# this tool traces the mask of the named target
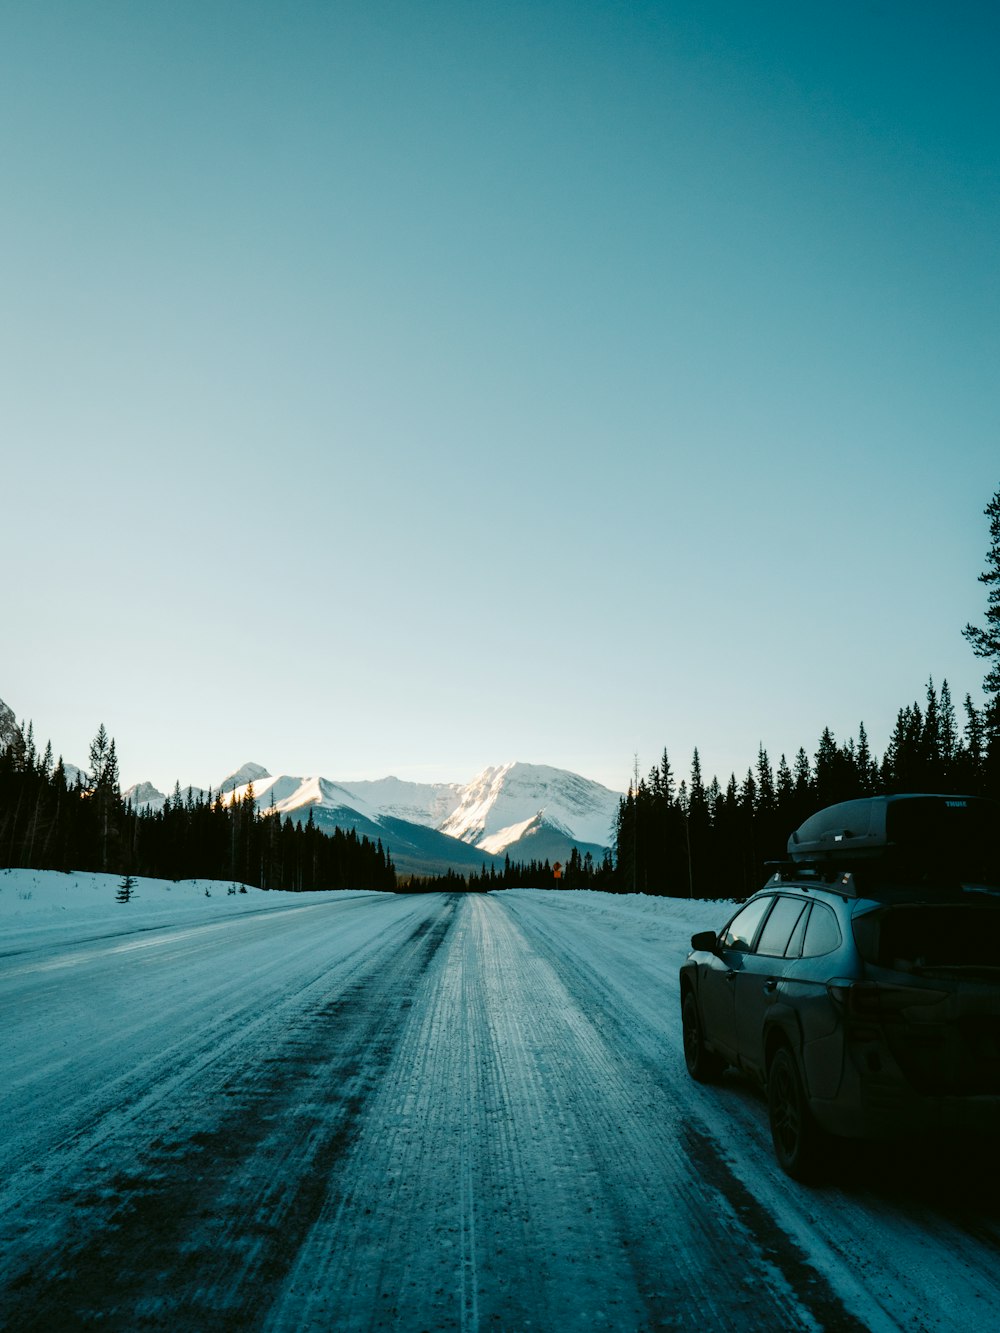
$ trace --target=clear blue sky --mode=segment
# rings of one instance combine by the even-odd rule
[[[101,720],[117,740],[124,781],[213,783],[248,758],[281,772],[467,780],[484,765],[515,758],[567,767],[620,787],[667,748],[682,774],[698,744],[707,775],[743,774],[763,741],[772,757],[814,747],[825,724],[845,740],[863,720],[880,754],[899,706],[923,695],[928,675],[980,700],[982,671],[960,632],[984,613],[985,504],[999,484],[1000,17],[985,3],[644,3],[355,0],[297,3],[7,0],[0,8],[0,446],[2,450],[0,696],[79,764]]]

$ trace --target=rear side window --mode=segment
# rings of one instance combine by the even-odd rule
[[[819,903],[815,902],[806,928],[802,951],[802,957],[818,956],[829,953],[839,947],[842,937],[836,916],[829,908]]]
[[[804,937],[811,909],[811,905],[806,905],[805,909],[797,922],[788,945],[785,956],[789,958],[797,958],[801,956]]]
[[[854,919],[854,932],[863,958],[880,966],[905,971],[937,967],[1000,968],[1000,906],[964,903],[952,905],[904,905]]]
[[[759,924],[774,900],[771,896],[753,900],[744,907],[730,923],[723,933],[720,942],[722,948],[736,951],[749,952]]]
[[[781,957],[785,955],[796,927],[807,905],[802,900],[789,897],[778,897],[763,929],[756,950],[756,954],[773,957]]]

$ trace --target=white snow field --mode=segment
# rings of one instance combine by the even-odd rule
[[[694,930],[723,923],[729,905],[580,892],[509,891],[487,895],[227,894],[225,886],[141,881],[134,902],[115,903],[116,878],[0,871],[0,1328],[13,1329],[321,1330],[430,1329],[985,1330],[1000,1327],[1000,1213],[992,1161],[935,1158],[926,1151],[852,1149],[839,1165],[838,1184],[811,1190],[789,1182],[774,1164],[761,1097],[734,1076],[705,1088],[687,1078],[681,1050],[676,971]]]

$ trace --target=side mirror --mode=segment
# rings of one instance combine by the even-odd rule
[[[691,938],[691,945],[693,950],[705,952],[715,952],[717,945],[717,934],[713,931],[702,931],[694,934]]]

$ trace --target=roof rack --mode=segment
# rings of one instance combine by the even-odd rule
[[[808,889],[807,881],[811,880],[822,886],[847,897],[861,897],[853,874],[842,870],[829,861],[803,861],[778,860],[765,862],[765,870],[770,871],[771,878],[784,882],[795,882]]]
[[[777,876],[784,880],[809,878],[824,879],[828,878],[833,871],[829,864],[818,861],[796,861],[788,859],[765,861],[764,867],[773,876]]]

